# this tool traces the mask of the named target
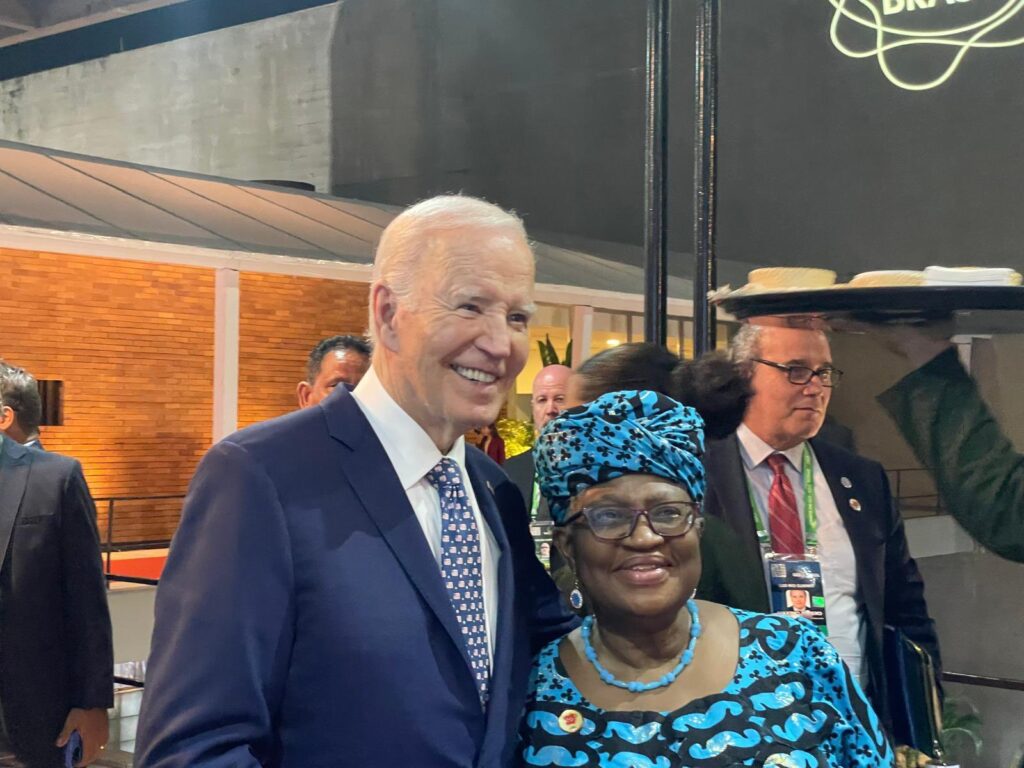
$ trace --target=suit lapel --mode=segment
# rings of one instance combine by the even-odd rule
[[[747,554],[756,560],[760,569],[761,554],[753,521],[753,514],[747,489],[747,483],[736,434],[720,440],[709,442],[706,460],[709,484],[709,511],[721,517],[733,528]]]
[[[30,451],[0,434],[0,509],[0,571],[6,560],[15,520],[25,491],[32,458]]]
[[[327,418],[331,436],[352,450],[349,459],[342,468],[365,509],[411,582],[443,626],[465,661],[468,674],[471,667],[467,649],[450,599],[442,581],[438,564],[431,551],[406,494],[385,451],[353,397],[346,390],[325,401],[321,406]]]
[[[497,618],[494,636],[494,656],[492,660],[491,684],[490,701],[505,700],[509,697],[508,684],[511,679],[511,667],[513,659],[514,576],[513,569],[513,559],[509,550],[510,546],[495,498],[495,491],[490,482],[483,479],[480,467],[483,458],[477,451],[466,447],[466,463],[475,497],[483,517],[494,538],[497,548],[497,561],[496,565],[498,602],[496,614]],[[504,722],[504,712],[494,705],[488,707],[488,733],[492,732],[490,725],[495,716],[499,719],[499,724]]]
[[[858,489],[851,481],[850,488],[846,488],[842,481],[848,469],[843,466],[842,454],[824,441],[812,439],[811,444],[820,467],[827,481],[834,501],[850,540],[855,556],[858,587],[873,626],[882,627],[882,608],[878,600],[867,597],[883,594],[883,587],[877,576],[880,549],[874,542],[872,532],[874,521],[878,519],[878,511],[870,507],[879,500],[861,496],[868,489]],[[856,502],[857,509],[851,506],[851,502]]]

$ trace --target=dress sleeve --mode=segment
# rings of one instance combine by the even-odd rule
[[[801,620],[794,622],[803,636],[795,654],[802,655],[802,662],[814,685],[813,699],[825,701],[834,707],[842,721],[830,738],[836,764],[849,768],[885,768],[894,765],[894,753],[882,728],[877,714],[871,706],[861,688],[833,646],[813,627]]]

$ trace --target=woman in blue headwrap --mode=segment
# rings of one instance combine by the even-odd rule
[[[832,646],[809,623],[776,615],[754,614],[692,599],[701,574],[699,506],[704,490],[702,421],[694,410],[653,391],[625,391],[603,395],[591,403],[565,411],[545,427],[535,448],[538,479],[557,526],[554,540],[576,576],[571,602],[590,611],[581,628],[545,647],[537,657],[518,747],[522,766],[678,767],[687,766],[795,766],[801,768],[873,768],[892,765],[893,755],[871,707]]]

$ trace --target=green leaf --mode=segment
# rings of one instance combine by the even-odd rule
[[[571,367],[572,365],[572,353],[573,343],[571,338],[567,345],[564,356],[564,365]]]
[[[544,367],[558,363],[557,354],[551,342],[549,334],[546,334],[544,342],[538,341],[539,348],[542,364]]]
[[[973,751],[975,755],[980,754],[982,744],[982,740],[973,732],[964,728],[955,727],[951,728],[944,728],[941,734],[941,741],[945,750],[950,751],[954,751],[957,744],[967,744]]]

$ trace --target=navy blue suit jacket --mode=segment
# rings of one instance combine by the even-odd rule
[[[351,394],[341,388],[319,405],[246,429],[214,446],[201,463],[191,487],[157,595],[155,627],[137,743],[136,765],[142,768],[269,765],[308,768],[347,766],[496,766],[508,764],[525,696],[532,656],[543,643],[570,630],[574,623],[534,554],[522,498],[505,474],[479,451],[467,447],[467,467],[479,505],[498,545],[498,612],[490,705],[482,709],[456,618],[427,542],[389,459]]]

